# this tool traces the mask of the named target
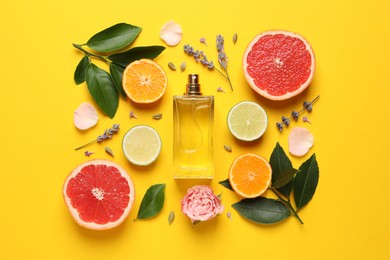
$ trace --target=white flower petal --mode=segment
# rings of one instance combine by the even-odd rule
[[[292,155],[297,156],[302,156],[306,154],[313,145],[314,143],[314,137],[310,132],[308,129],[301,127],[294,127],[291,131],[288,138],[289,147],[289,151]]]
[[[74,111],[74,124],[77,128],[81,130],[85,130],[90,128],[95,125],[98,121],[98,115],[96,110],[90,103],[84,102],[85,103],[81,103],[79,107]]]
[[[180,25],[172,20],[163,25],[160,31],[160,37],[165,41],[167,45],[171,46],[175,46],[181,41],[182,37],[182,29]]]

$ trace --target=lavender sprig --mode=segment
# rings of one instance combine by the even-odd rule
[[[290,124],[290,120],[293,119],[296,121],[298,120],[300,114],[306,110],[306,111],[311,112],[313,108],[313,103],[320,97],[318,94],[318,96],[311,101],[312,102],[306,101],[304,101],[303,104],[303,108],[299,111],[293,111],[291,112],[291,116],[289,117],[282,116],[282,122],[278,122],[277,121],[276,126],[280,132],[282,132],[284,126],[288,127]]]
[[[228,62],[228,58],[224,50],[224,37],[221,35],[217,35],[216,40],[216,44],[218,55],[218,61],[223,70],[226,72],[227,79],[228,79],[231,90],[233,91],[233,89],[230,78],[228,72],[227,68]]]
[[[195,61],[200,63],[204,66],[205,66],[210,70],[215,70],[222,76],[230,82],[229,78],[220,70],[216,68],[213,61],[209,61],[207,58],[207,57],[203,51],[196,50],[191,46],[189,44],[185,44],[183,48],[185,53],[190,56],[192,56],[195,60]]]
[[[119,131],[120,126],[119,124],[115,124],[111,127],[113,128],[106,129],[102,135],[100,135],[95,139],[75,149],[76,150],[78,150],[87,146],[95,142],[99,142],[98,143],[105,141],[103,140],[111,139],[113,135]]]

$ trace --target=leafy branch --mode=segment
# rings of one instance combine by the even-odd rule
[[[300,166],[298,170],[294,169],[290,160],[285,153],[282,147],[277,143],[272,153],[269,161],[272,169],[272,183],[269,189],[277,196],[277,200],[263,197],[259,197],[252,199],[244,199],[232,205],[238,212],[242,216],[257,223],[269,224],[281,221],[292,215],[297,218],[300,223],[304,224],[297,212],[311,200],[315,193],[319,178],[319,170],[315,154],[314,154]],[[218,183],[233,191],[228,179]],[[291,192],[294,195],[295,209],[291,201]]]
[[[142,28],[132,25],[124,23],[119,23],[104,30],[94,35],[85,44],[79,44],[73,43],[73,46],[85,55],[78,64],[74,73],[74,80],[77,85],[86,82],[90,93],[98,106],[105,114],[111,118],[115,117],[119,102],[119,94],[126,98],[122,85],[122,78],[123,72],[127,65],[136,60],[144,58],[155,59],[166,47],[156,45],[152,46],[133,47],[125,51],[121,51],[126,47],[130,46],[138,36],[142,30]],[[92,63],[91,57],[105,62],[109,67],[109,73]],[[94,52],[89,51],[83,46],[86,46]],[[109,55],[104,55],[108,53],[112,53]]]

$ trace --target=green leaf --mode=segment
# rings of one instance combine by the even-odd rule
[[[88,47],[98,52],[109,52],[121,49],[127,46],[132,43],[142,30],[142,28],[132,25],[124,23],[119,23],[104,30],[96,34],[89,39],[87,43]]]
[[[278,191],[287,198],[289,197],[293,187],[293,181],[290,181],[289,183],[281,187],[277,188],[277,192]]]
[[[234,191],[232,187],[231,186],[230,181],[229,183],[229,179],[225,179],[227,180],[221,181],[218,183],[220,184],[226,188],[230,189],[230,190]]]
[[[161,52],[165,50],[165,47],[161,46],[144,46],[142,47],[136,47],[132,48],[127,51],[110,55],[108,59],[120,66],[125,67],[130,63],[137,60],[144,58],[151,59],[155,59]]]
[[[273,184],[278,184],[279,187],[284,186],[281,184],[286,184],[291,180],[293,176],[291,176],[291,169],[293,169],[292,164],[291,162],[278,142],[277,142],[275,147],[270,157],[270,162],[269,160],[272,170],[272,187],[278,188]]]
[[[109,67],[112,80],[115,87],[122,96],[125,97],[127,96],[123,89],[122,83],[122,79],[124,68],[121,67],[116,65],[113,63],[111,63]]]
[[[280,221],[285,219],[291,215],[291,213],[287,206],[280,201],[263,197],[259,197],[252,199],[244,199],[232,205],[232,206],[239,214],[245,218],[257,223],[268,224],[276,223]]]
[[[294,176],[297,172],[297,170],[293,168],[289,169],[285,169],[280,176],[280,177],[275,180],[275,182],[272,182],[272,187],[276,188],[280,188],[290,183]]]
[[[143,198],[138,212],[137,219],[143,219],[152,217],[156,215],[160,212],[162,208],[164,203],[165,191],[165,184],[155,184],[150,187],[147,191]]]
[[[311,157],[300,166],[299,171],[296,175],[294,179],[294,184],[293,188],[296,207],[297,207],[297,211],[307,204],[311,200],[315,193],[319,178],[319,170],[315,155],[314,153]]]
[[[97,104],[103,112],[111,118],[115,116],[118,107],[119,101],[119,96],[118,92],[114,86],[109,73],[101,69],[94,64],[90,63],[87,69],[86,74],[86,80],[90,94],[91,94]]]
[[[86,77],[86,71],[90,62],[89,58],[85,55],[80,61],[76,68],[74,75],[74,80],[77,85],[78,85],[84,82]]]

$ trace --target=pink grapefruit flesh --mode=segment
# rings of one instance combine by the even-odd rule
[[[129,213],[133,204],[135,196],[135,191],[133,182],[130,177],[120,165],[108,160],[91,160],[77,166],[69,175],[65,181],[63,188],[63,194],[65,202],[71,214],[76,222],[83,227],[94,230],[104,230],[113,228],[119,225],[125,220]]]
[[[243,70],[247,81],[252,89],[262,96],[271,100],[285,100],[293,97],[299,94],[309,86],[313,79],[315,68],[315,58],[313,50],[307,40],[300,35],[292,32],[280,30],[271,30],[259,34],[250,42],[243,56]]]

